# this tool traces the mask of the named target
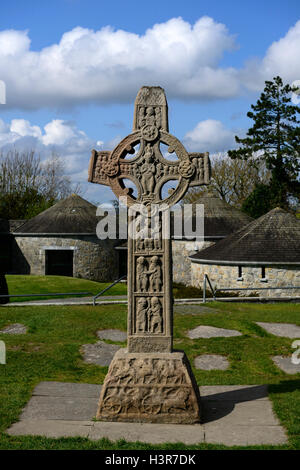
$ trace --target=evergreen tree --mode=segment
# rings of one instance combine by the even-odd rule
[[[283,85],[282,79],[278,76],[271,81],[266,81],[264,91],[255,105],[251,105],[252,110],[246,115],[254,121],[253,127],[248,130],[246,139],[235,137],[236,142],[242,146],[238,149],[229,151],[228,155],[234,159],[250,159],[254,162],[258,159],[264,160],[267,168],[271,171],[271,179],[269,184],[270,194],[270,209],[276,206],[288,208],[288,199],[291,195],[299,199],[300,191],[299,173],[300,169],[300,122],[297,118],[300,111],[300,107],[291,104],[291,92],[295,90],[288,85]]]

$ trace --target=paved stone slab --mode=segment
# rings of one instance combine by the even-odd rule
[[[27,327],[24,325],[20,323],[14,323],[16,324],[12,324],[6,327],[1,330],[0,331],[1,334],[8,334],[15,335],[22,334],[26,334],[27,330]]]
[[[200,326],[188,331],[188,337],[192,339],[202,338],[223,337],[240,336],[243,334],[239,332],[235,330],[234,330],[219,328],[211,326],[204,325],[200,325]]]
[[[116,329],[108,329],[104,330],[100,330],[96,333],[98,338],[101,339],[107,339],[112,341],[123,342],[127,340],[127,333],[123,331]]]
[[[41,382],[34,388],[33,396],[41,396],[64,397],[77,397],[94,398],[98,398],[101,390],[101,385],[94,384],[76,383],[54,382],[48,382]]]
[[[194,363],[194,364],[197,369],[208,370],[216,370],[214,369],[222,370],[226,370],[229,366],[230,365],[226,357],[218,355],[200,355],[195,358]]]
[[[120,348],[118,345],[108,344],[102,341],[98,341],[97,343],[93,344],[84,344],[81,348],[85,362],[94,364],[102,366],[109,366],[115,354]]]
[[[139,441],[153,444],[170,443],[182,442],[186,444],[196,444],[204,442],[204,428],[200,425],[163,424],[141,423],[127,423],[105,422],[96,422],[88,438],[93,440],[97,440],[107,436],[112,441],[124,438],[127,441],[132,442]]]
[[[267,402],[245,401],[240,403],[227,401],[225,402],[208,400],[202,399],[203,413],[203,420],[206,425],[211,422],[219,422],[221,426],[231,425],[229,426],[244,425],[246,423],[250,426],[273,425],[278,425],[280,424],[273,412],[270,400]]]
[[[32,419],[37,420],[45,420],[49,419],[56,420],[79,421],[91,420],[92,418],[96,416],[98,398],[76,397],[66,397],[44,396],[33,396],[24,410],[21,415],[22,420]]]
[[[211,314],[220,313],[220,311],[216,310],[216,309],[201,305],[175,305],[174,308],[174,313],[183,314],[197,315],[200,314]]]
[[[300,340],[300,326],[294,325],[296,324],[280,323],[274,323],[256,322],[257,324],[268,332],[274,335],[282,337],[295,338],[299,338]]]
[[[33,396],[26,407],[21,416],[21,421],[12,425],[7,432],[12,435],[41,435],[52,438],[81,436],[96,440],[106,437],[113,441],[123,438],[130,442],[139,441],[153,444],[182,442],[190,445],[203,442],[223,444],[229,446],[260,445],[264,444],[275,445],[287,443],[286,433],[273,413],[272,407],[267,395],[267,386],[263,385],[227,386],[206,386],[200,387],[202,402],[204,422],[200,425],[161,424],[141,423],[96,422],[92,421],[95,415],[98,401],[98,386],[91,384],[82,384],[41,382],[35,389]],[[85,393],[92,396],[83,398]]]
[[[273,362],[282,370],[286,373],[289,374],[295,374],[300,373],[300,364],[293,364],[291,359],[293,358],[289,357],[279,356],[276,356],[272,357]]]
[[[93,421],[84,421],[80,420],[78,421],[46,419],[25,419],[13,424],[8,431],[8,434],[15,436],[22,435],[29,435],[44,436],[49,438],[72,437],[88,437],[88,436],[93,425]]]
[[[268,394],[268,385],[226,385],[222,386],[200,386],[200,392],[202,399],[208,401],[208,400],[225,402],[228,401],[235,403],[238,403],[246,401],[269,401]]]
[[[250,426],[246,424],[242,425],[222,425],[221,427],[219,423],[208,423],[210,424],[205,426],[205,442],[213,444],[222,444],[228,446],[266,445],[281,445],[287,443],[287,437],[282,427],[280,426]]]

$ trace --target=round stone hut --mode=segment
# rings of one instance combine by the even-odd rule
[[[287,289],[287,287],[300,287],[300,220],[293,215],[280,208],[276,208],[238,230],[216,244],[190,256],[192,285],[202,287],[204,275],[207,274],[216,288],[235,288],[238,295],[248,296],[254,293],[262,297],[269,297],[300,296],[300,289]],[[247,287],[255,290],[247,290]],[[242,288],[246,290],[238,290]]]
[[[96,234],[96,227],[99,219],[96,215],[96,206],[74,194],[66,199],[61,201],[23,224],[13,232],[14,237],[12,251],[12,272],[20,274],[51,275],[66,275],[98,281],[109,281],[119,278],[120,252],[115,250],[115,246],[121,242],[117,240],[100,240]]]
[[[204,232],[203,237],[188,240],[184,238],[180,239],[173,236],[172,244],[173,266],[173,278],[174,282],[190,285],[192,284],[191,265],[191,259],[188,257],[203,250],[212,245],[214,245],[241,228],[250,223],[253,219],[244,213],[234,208],[221,199],[216,195],[211,192],[205,192],[202,196],[193,203],[194,208],[198,204],[203,204],[204,208]]]

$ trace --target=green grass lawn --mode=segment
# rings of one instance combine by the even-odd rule
[[[47,276],[25,275],[5,275],[8,288],[8,293],[11,295],[36,294],[46,294],[38,297],[11,297],[9,302],[22,302],[27,301],[71,297],[62,295],[58,296],[47,296],[46,293],[66,293],[89,292],[89,296],[95,295],[110,285],[113,281],[104,283],[64,276]],[[174,298],[202,298],[202,291],[194,287],[189,287],[179,284],[174,284],[173,292]],[[102,295],[114,296],[127,294],[127,287],[126,283],[118,283]],[[87,295],[79,295],[74,297],[81,297]]]
[[[8,288],[8,293],[11,295],[59,293],[65,293],[88,292],[90,296],[98,294],[102,290],[109,286],[113,281],[105,283],[64,276],[49,276],[21,275],[7,275],[5,276]],[[123,283],[118,283],[107,292],[107,295],[127,295],[127,286]],[[60,298],[67,297],[62,295],[53,297],[45,295],[40,297],[14,297],[10,298],[10,302],[17,302],[31,300],[39,300],[53,298]],[[82,296],[73,296],[77,298]]]
[[[28,436],[24,437],[7,435],[5,431],[13,422],[17,421],[22,409],[30,398],[34,388],[40,381],[57,381],[91,383],[103,383],[108,368],[84,363],[78,348],[83,344],[97,342],[95,333],[98,329],[113,328],[126,329],[127,316],[126,306],[76,306],[0,307],[0,329],[11,323],[24,323],[28,328],[28,333],[24,335],[0,335],[0,340],[5,341],[7,349],[7,365],[0,365],[0,449],[229,449],[225,446],[203,444],[196,446],[187,446],[183,444],[168,444],[152,446],[142,443],[128,443],[124,440],[113,443],[105,439],[93,441],[83,438],[66,438],[54,439]],[[274,410],[288,434],[289,444],[282,446],[257,446],[243,448],[286,449],[300,449],[300,375],[287,375],[275,366],[270,357],[274,355],[291,355],[294,351],[291,346],[293,340],[274,336],[266,332],[253,322],[255,321],[296,323],[300,325],[300,305],[287,303],[273,304],[246,304],[213,302],[206,307],[216,309],[220,312],[196,315],[174,314],[174,349],[184,349],[193,367],[193,359],[200,354],[222,354],[229,359],[231,366],[227,371],[202,371],[193,369],[198,385],[255,384],[269,384],[269,391]],[[236,329],[244,334],[242,336],[226,338],[196,339],[187,338],[186,331],[201,324]]]

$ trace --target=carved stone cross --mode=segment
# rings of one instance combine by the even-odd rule
[[[162,228],[160,223],[157,236],[153,237],[147,234],[136,239],[128,237],[128,350],[121,350],[116,353],[103,386],[100,398],[97,418],[105,420],[190,423],[199,421],[200,412],[198,388],[192,375],[186,356],[181,352],[172,352],[172,320],[173,316],[171,239],[162,237]],[[208,153],[188,153],[179,140],[168,132],[168,109],[164,90],[159,87],[142,87],[138,93],[135,103],[133,132],[120,142],[112,152],[93,150],[89,170],[89,181],[110,186],[117,197],[126,196],[128,205],[141,204],[147,208],[149,219],[153,205],[170,207],[182,198],[190,186],[209,184],[210,174],[210,166]],[[177,188],[163,198],[163,186],[171,180],[178,180]],[[132,189],[125,186],[125,180],[133,181],[138,195],[134,196]],[[163,155],[163,144],[167,149],[167,155]]]

